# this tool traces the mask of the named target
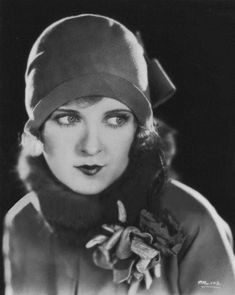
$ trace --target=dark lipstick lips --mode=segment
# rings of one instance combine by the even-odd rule
[[[76,166],[76,168],[77,168],[85,174],[88,175],[94,175],[98,173],[103,167],[104,166],[94,165],[83,165],[81,166]]]

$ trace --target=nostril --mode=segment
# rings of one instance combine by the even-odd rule
[[[98,141],[92,141],[88,142],[84,142],[86,143],[82,144],[81,149],[82,153],[88,155],[94,155],[100,152],[100,144],[99,146]]]
[[[84,154],[93,155],[94,155],[100,152],[100,144],[98,139],[97,136],[90,136],[84,140],[81,145],[81,150]]]
[[[100,149],[96,149],[92,148],[94,149],[83,149],[80,151],[84,154],[89,155],[89,156],[98,154],[100,151]]]

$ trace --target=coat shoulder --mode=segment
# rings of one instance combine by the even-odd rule
[[[28,244],[33,244],[40,245],[47,238],[45,237],[49,237],[52,231],[49,225],[45,220],[42,215],[40,205],[37,196],[34,192],[30,192],[18,201],[7,213],[4,220],[4,241],[7,241],[9,239],[23,243],[26,247],[26,240]]]
[[[27,216],[33,218],[33,217],[36,213],[41,211],[39,201],[35,193],[34,192],[30,192],[19,200],[19,201],[15,203],[13,207],[8,211],[5,217],[5,225],[8,227],[12,226],[12,225],[16,220],[19,221]]]
[[[215,209],[207,199],[201,194],[192,188],[176,180],[170,180],[165,191],[164,192],[161,199],[163,205],[170,207],[176,211],[182,214],[190,214],[190,215],[194,214],[199,215],[208,214],[212,215],[216,213]]]
[[[202,195],[198,192],[190,187],[176,180],[171,180],[168,185],[161,197],[161,204],[162,208],[167,208],[174,216],[179,222],[185,230],[187,234],[191,236],[195,236],[198,232],[206,229],[210,229],[215,231],[219,234],[225,237],[229,240],[230,244],[234,243],[233,242],[232,234],[230,228],[227,223],[223,220],[217,212],[213,205]]]

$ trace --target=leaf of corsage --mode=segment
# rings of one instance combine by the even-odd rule
[[[182,243],[179,243],[175,245],[171,248],[171,250],[175,255],[178,254],[178,253],[182,247]]]
[[[155,249],[143,242],[142,239],[138,238],[139,237],[135,237],[132,239],[131,246],[131,250],[136,254],[142,258],[145,259],[151,259],[156,256],[159,252]]]
[[[154,247],[161,251],[164,255],[177,255],[180,250],[182,246],[184,239],[185,238],[180,239],[177,243],[176,240],[177,239],[169,239],[169,241],[166,240],[161,238],[162,237],[157,237],[153,245],[154,245]]]
[[[156,236],[156,237],[155,241],[154,246],[156,242],[157,243],[165,247],[168,247],[170,245],[170,241],[169,240],[171,239],[167,239],[160,237],[162,236]]]
[[[88,243],[84,246],[87,248],[91,248],[97,245],[101,244],[108,239],[108,237],[104,235],[98,235],[94,237],[94,238],[87,242]]]
[[[163,255],[169,256],[173,254],[174,254],[168,246],[167,244],[163,244],[157,241],[155,242],[153,243],[155,244],[153,244],[156,249],[160,251]]]
[[[144,231],[150,232],[151,235],[155,238],[156,235],[161,236],[165,238],[168,238],[169,236],[169,232],[167,226],[161,222],[157,222],[153,215],[149,212],[147,210],[143,209],[142,211],[141,209],[140,224],[140,228]]]
[[[177,221],[167,209],[165,208],[162,213],[162,217],[165,222],[169,225],[174,232],[177,232],[179,229],[179,225]]]

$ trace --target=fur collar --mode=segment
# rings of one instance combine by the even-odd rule
[[[19,157],[18,166],[18,172],[28,191],[33,191],[37,194],[41,207],[42,213],[47,221],[58,234],[68,239],[68,234],[74,240],[73,234],[84,238],[82,243],[86,242],[103,223],[113,223],[117,222],[117,200],[121,200],[124,204],[127,211],[128,224],[132,225],[136,223],[140,210],[145,208],[151,211],[151,199],[153,186],[158,188],[162,187],[162,183],[159,182],[162,173],[161,164],[158,151],[154,150],[151,152],[142,152],[132,158],[124,174],[114,183],[107,189],[98,195],[90,196],[85,196],[74,192],[59,182],[52,174],[42,156],[35,158],[28,155],[22,150]]]

